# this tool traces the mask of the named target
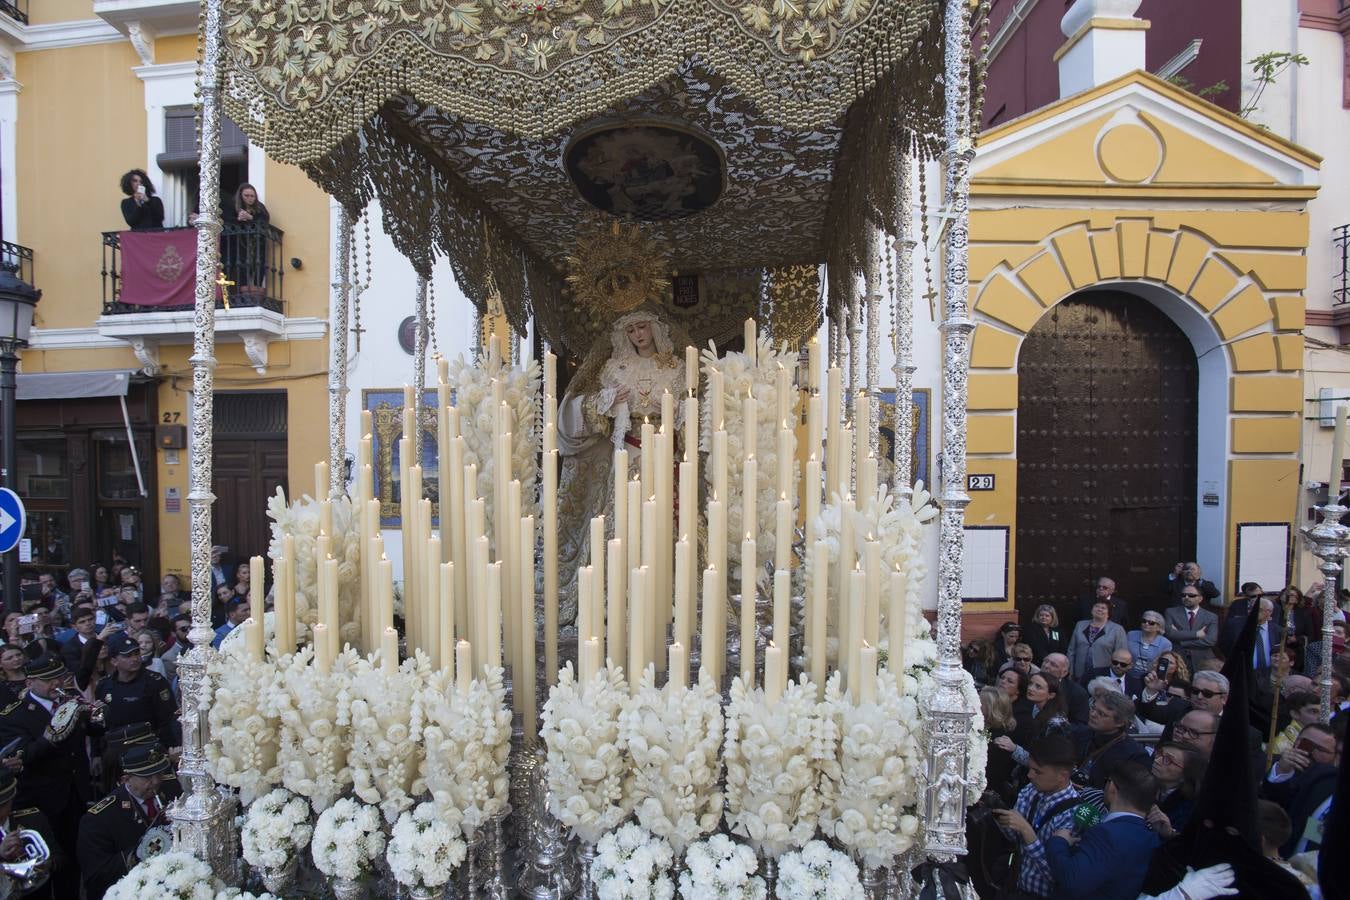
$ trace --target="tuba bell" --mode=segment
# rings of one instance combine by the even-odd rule
[[[39,832],[29,829],[19,829],[18,834],[22,842],[24,858],[17,862],[0,861],[0,871],[16,881],[21,891],[25,892],[35,889],[45,882],[49,876],[50,849],[42,836]]]

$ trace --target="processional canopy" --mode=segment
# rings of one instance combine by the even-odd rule
[[[705,324],[693,336],[701,342],[737,325],[746,296],[779,285],[817,308],[811,271],[828,261],[832,287],[858,274],[869,228],[894,228],[897,160],[901,151],[934,156],[942,133],[942,4],[937,0],[293,0],[277,3],[224,0],[226,107],[232,118],[275,159],[298,164],[356,218],[378,196],[386,230],[419,272],[427,275],[437,252],[448,256],[460,287],[481,310],[495,292],[517,330],[534,314],[549,341],[571,347],[588,338],[567,314],[564,274],[579,232],[598,215],[640,223],[644,235],[664,248],[672,274],[722,272],[703,287],[712,308],[728,306],[725,324]]]

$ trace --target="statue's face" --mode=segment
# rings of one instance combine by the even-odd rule
[[[630,324],[626,327],[625,331],[628,338],[638,352],[645,355],[646,351],[653,349],[653,342],[652,327],[650,321],[642,321]]]

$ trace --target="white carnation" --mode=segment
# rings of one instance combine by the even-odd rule
[[[243,856],[250,865],[260,869],[279,869],[290,859],[308,847],[312,834],[309,803],[281,787],[259,798],[248,807],[241,833]]]

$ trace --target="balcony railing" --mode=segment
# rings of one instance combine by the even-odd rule
[[[1338,306],[1350,302],[1350,223],[1333,229],[1333,240],[1336,252],[1333,258],[1333,305]],[[1339,256],[1339,269],[1337,273],[1335,266],[1335,256]]]
[[[33,277],[33,250],[27,247],[7,241],[0,241],[0,270],[7,271],[17,276],[20,280],[29,284],[34,284]]]
[[[220,265],[226,283],[226,297],[217,301],[217,308],[259,307],[278,313],[284,313],[282,289],[283,279],[282,231],[269,225],[224,225],[220,239]],[[108,315],[192,310],[192,304],[149,306],[121,302],[122,283],[121,266],[121,237],[125,232],[102,232],[103,314]]]
[[[27,25],[29,22],[28,7],[28,0],[0,0],[0,14],[6,15],[20,23]]]

